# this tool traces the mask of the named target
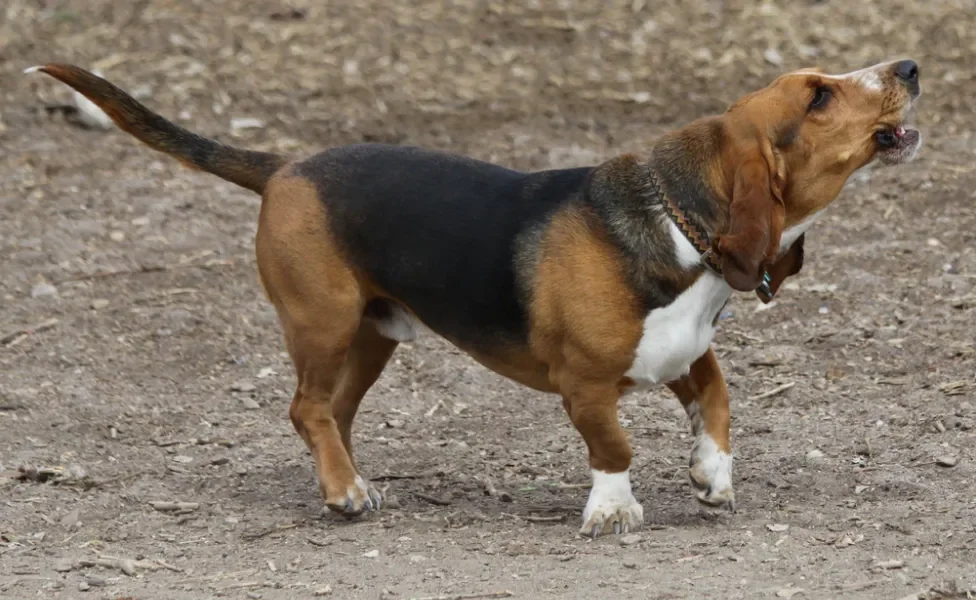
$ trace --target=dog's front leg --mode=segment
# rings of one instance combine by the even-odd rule
[[[732,456],[730,448],[730,414],[728,390],[714,352],[711,348],[693,363],[687,376],[667,385],[677,396],[688,414],[695,439],[689,464],[691,482],[698,490],[696,496],[700,502],[712,506],[725,506],[733,511],[735,498],[732,482]]]
[[[617,402],[620,395],[617,385],[575,382],[562,386],[564,405],[575,427],[582,436],[588,448],[593,485],[583,515],[582,534],[594,537],[604,533],[617,534],[639,530],[643,524],[643,510],[632,494],[629,470],[631,462],[632,450],[617,416]]]

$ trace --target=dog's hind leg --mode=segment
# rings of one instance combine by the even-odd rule
[[[276,178],[271,181],[266,191],[256,238],[258,265],[262,283],[278,314],[297,377],[297,388],[289,412],[293,424],[314,458],[321,494],[330,510],[348,516],[354,516],[376,507],[367,485],[356,469],[348,448],[348,431],[354,409],[367,386],[361,386],[365,349],[372,339],[367,333],[360,334],[367,295],[361,282],[328,231],[327,217],[313,187],[301,178]]]
[[[332,405],[333,413],[343,445],[353,464],[358,470],[352,446],[351,435],[352,425],[362,399],[381,374],[399,343],[381,335],[374,324],[368,320],[363,320],[347,353],[345,361],[340,372],[339,379],[332,396]],[[381,502],[381,495],[366,481],[369,496],[374,509],[378,509]]]

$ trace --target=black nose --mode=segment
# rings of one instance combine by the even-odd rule
[[[910,84],[918,82],[919,73],[917,63],[912,60],[904,60],[897,62],[894,66],[894,74],[903,81]]]

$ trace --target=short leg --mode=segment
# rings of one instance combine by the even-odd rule
[[[709,350],[693,363],[687,376],[667,385],[677,396],[688,414],[695,439],[689,464],[691,482],[698,490],[696,496],[700,502],[710,506],[725,506],[730,510],[734,510],[735,497],[732,482],[732,456],[730,448],[730,415],[728,390],[713,350]]]
[[[606,533],[616,534],[639,530],[643,524],[643,510],[632,494],[629,471],[632,455],[632,451],[617,417],[616,407],[620,392],[616,385],[574,385],[564,391],[564,404],[576,429],[580,432],[589,450],[589,459],[593,480],[593,485],[583,515],[582,534],[594,537]]]
[[[351,517],[374,508],[367,484],[357,472],[344,442],[340,427],[334,413],[335,393],[352,339],[352,334],[304,328],[289,336],[299,382],[290,410],[290,416],[296,430],[304,440],[314,458],[322,496],[330,510]]]
[[[399,343],[379,334],[375,325],[365,319],[361,324],[354,340],[347,353],[332,399],[332,410],[342,442],[349,457],[366,486],[373,509],[380,509],[382,495],[362,477],[355,460],[351,438],[351,428],[362,398],[379,377]]]
[[[284,174],[269,181],[262,204],[255,241],[257,263],[262,285],[277,311],[296,373],[298,384],[289,412],[293,424],[314,458],[320,491],[329,509],[351,517],[374,507],[366,482],[358,474],[348,448],[348,433],[358,400],[365,392],[359,367],[347,368],[348,361],[357,366],[365,361],[359,334],[368,297],[356,273],[332,236],[320,191],[305,178]]]

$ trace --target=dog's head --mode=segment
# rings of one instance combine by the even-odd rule
[[[728,201],[728,217],[713,241],[727,281],[734,289],[745,291],[756,289],[765,271],[782,254],[781,235],[784,229],[799,224],[827,207],[837,196],[852,173],[877,158],[884,164],[899,164],[913,160],[922,142],[919,131],[905,124],[920,93],[917,64],[911,60],[900,60],[881,64],[843,75],[828,75],[814,68],[782,75],[765,88],[741,98],[720,118],[722,139],[719,161],[714,174],[717,192]]]

